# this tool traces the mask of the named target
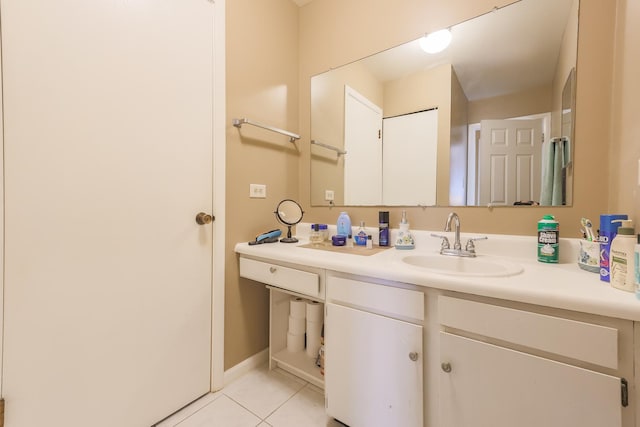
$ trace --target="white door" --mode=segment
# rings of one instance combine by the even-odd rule
[[[2,390],[6,403],[6,427],[56,426],[149,426],[210,390],[212,225],[197,225],[194,219],[199,211],[212,213],[212,80],[214,3],[204,0],[84,1],[8,0],[1,2],[5,142],[5,312]]]
[[[607,375],[466,338],[440,332],[441,362],[450,367],[449,372],[440,371],[440,425],[450,427],[542,427],[565,427],[569,426],[592,427],[615,427],[621,425],[622,408],[620,399],[621,379]]]
[[[380,205],[382,201],[382,109],[348,86],[345,86],[345,139],[345,148],[344,183],[345,205]]]
[[[542,119],[528,120],[481,120],[481,141],[479,149],[479,205],[512,205],[517,201],[539,201],[540,195],[542,143],[543,139],[542,129],[543,123]]]
[[[432,206],[436,204],[437,129],[438,117],[438,109],[432,109],[383,119],[383,205],[409,205]]]
[[[326,307],[325,328],[325,390],[327,411],[329,415],[350,426],[384,427],[388,426],[423,427],[423,383],[422,326],[330,303]]]

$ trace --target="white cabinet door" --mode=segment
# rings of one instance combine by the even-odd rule
[[[327,414],[352,427],[399,426],[407,427],[423,425],[423,380],[422,327],[409,323],[333,304],[327,304],[325,323],[325,386],[327,401]]]
[[[565,427],[569,426],[592,427],[613,427],[621,425],[621,384],[618,378],[516,351],[446,333],[441,333],[440,346],[442,363],[450,365],[450,372],[446,372],[444,365],[440,373],[440,426],[453,427]]]

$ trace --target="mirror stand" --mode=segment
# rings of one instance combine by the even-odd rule
[[[278,221],[282,224],[288,227],[287,236],[288,237],[280,239],[280,242],[285,243],[294,243],[298,242],[298,238],[292,237],[291,227],[299,223],[302,219],[304,213],[300,205],[296,202],[290,199],[285,199],[278,204],[275,212],[274,213]]]

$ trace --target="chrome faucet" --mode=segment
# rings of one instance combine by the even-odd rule
[[[460,233],[460,221],[459,217],[456,212],[451,212],[448,216],[445,227],[444,231],[449,232],[451,231],[451,221],[454,220],[455,227],[455,231],[454,250],[461,250]]]
[[[451,222],[453,221],[455,228],[455,234],[453,248],[451,248],[447,236],[436,234],[430,234],[434,237],[442,238],[440,253],[444,255],[447,255],[463,257],[475,257],[476,255],[474,241],[487,239],[487,236],[483,237],[469,238],[463,251],[460,240],[460,228],[461,228],[459,216],[455,212],[451,212],[448,216],[445,227],[445,232],[451,232]]]

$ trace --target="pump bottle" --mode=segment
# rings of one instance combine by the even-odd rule
[[[611,285],[616,288],[634,293],[635,288],[634,283],[634,272],[635,268],[634,251],[637,239],[636,237],[632,220],[613,220],[622,224],[618,229],[618,233],[611,244],[610,255],[610,260],[611,264],[610,271]]]

